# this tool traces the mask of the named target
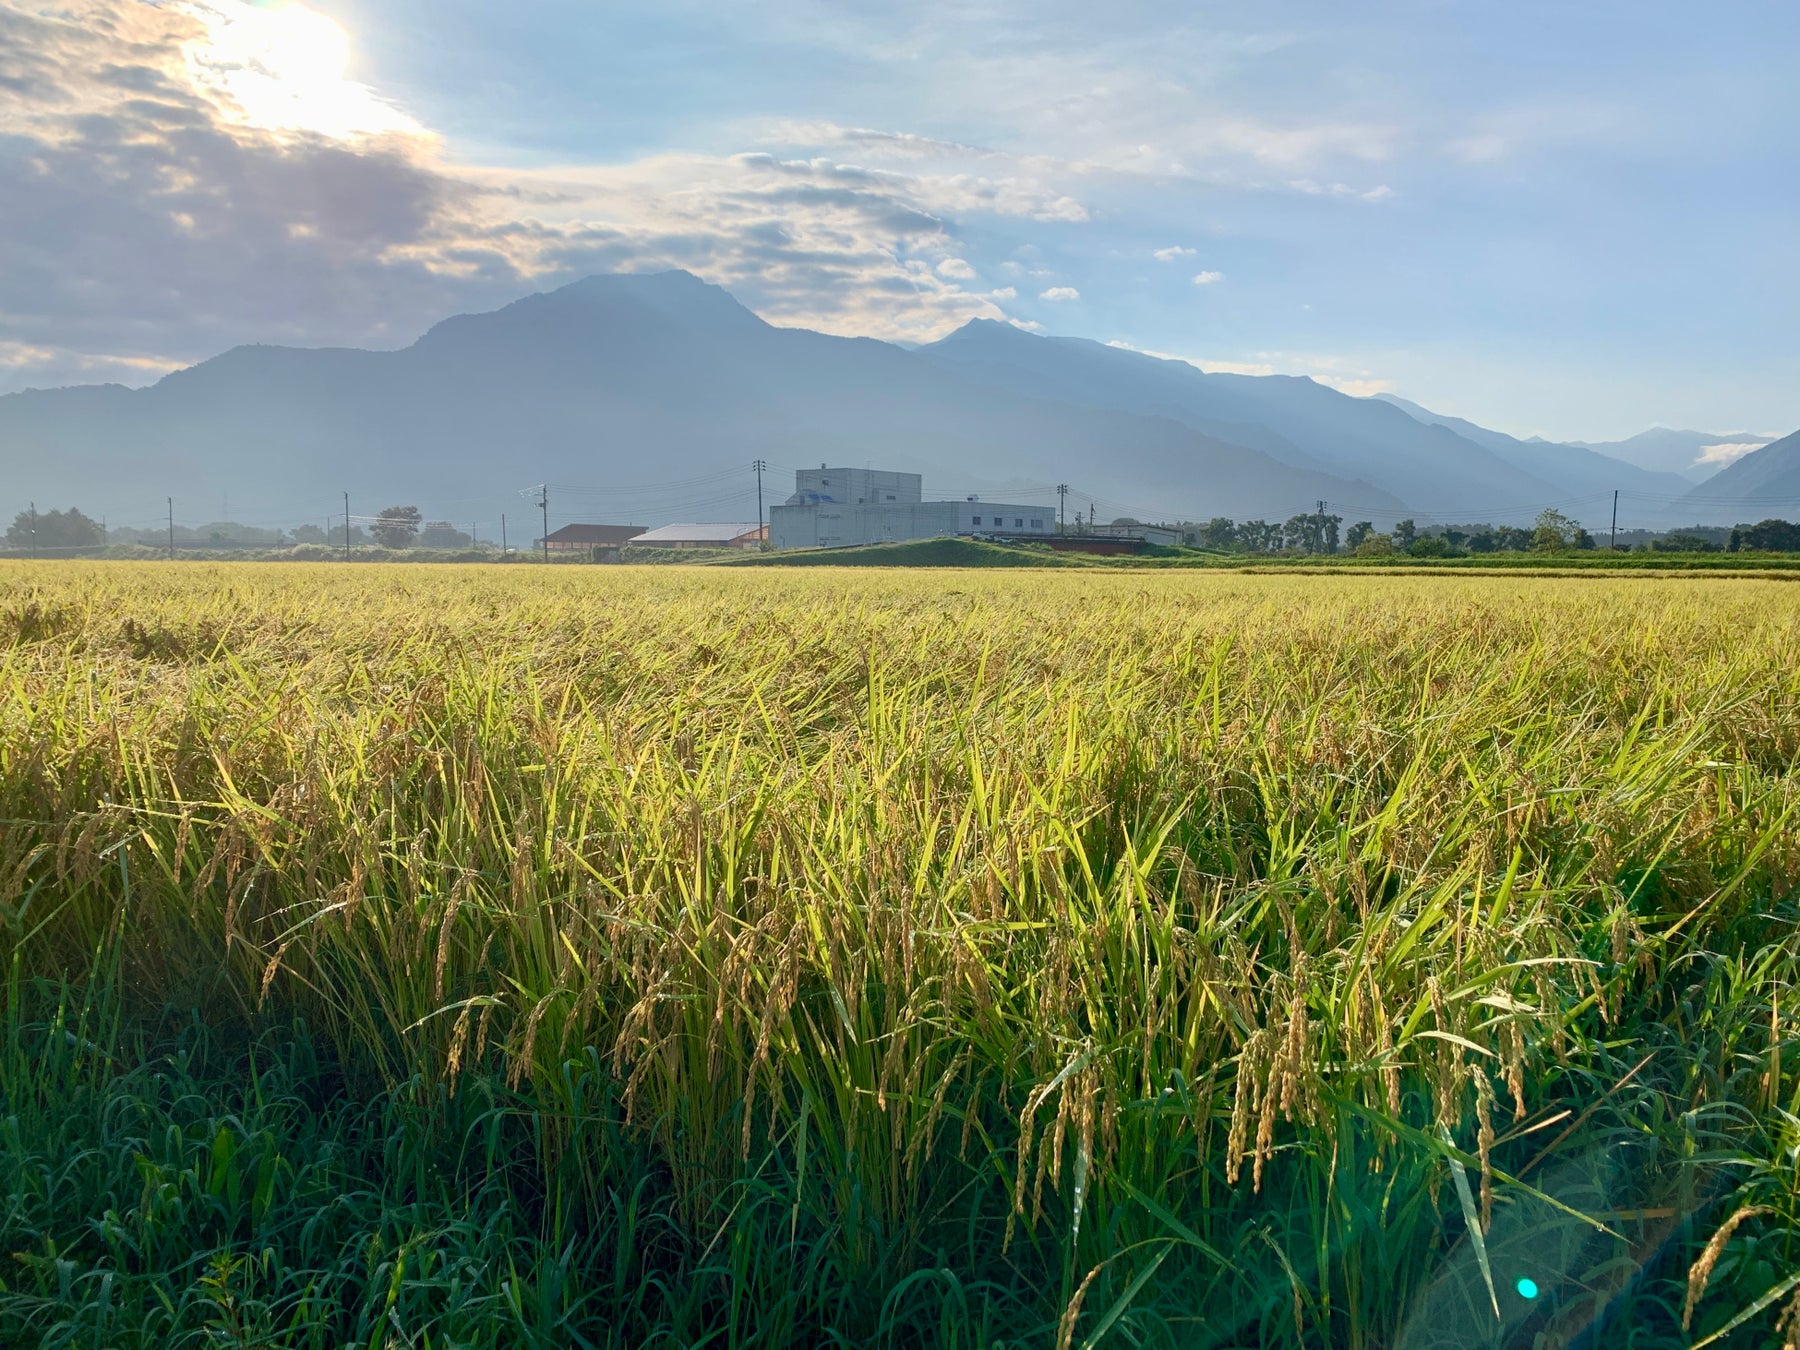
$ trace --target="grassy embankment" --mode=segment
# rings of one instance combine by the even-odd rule
[[[1800,592],[1760,580],[1542,582],[1379,575],[721,573],[715,569],[375,569],[67,565],[0,569],[0,1197],[0,1343],[71,1345],[1400,1345],[1557,1344],[1598,1323],[1595,1344],[1691,1345],[1720,1330],[1750,1346],[1789,1334],[1800,1255],[1800,1060],[1792,985],[1800,963]]]
[[[1668,553],[1574,550],[1552,553],[1489,553],[1447,558],[1415,557],[1400,554],[1378,557],[1298,555],[1258,555],[1187,548],[1153,547],[1138,555],[1093,555],[959,538],[937,538],[890,544],[714,556],[713,562],[728,566],[925,567],[1069,567],[1095,569],[1158,570],[1174,568],[1223,570],[1477,572],[1496,571],[1556,574],[1571,572],[1684,571],[1750,573],[1800,572],[1800,555],[1764,553]]]
[[[966,568],[1019,567],[1139,570],[1190,569],[1298,572],[1321,571],[1502,572],[1553,575],[1596,572],[1688,572],[1762,575],[1800,574],[1800,554],[1745,552],[1686,553],[1587,551],[1485,553],[1458,557],[1263,555],[1155,545],[1136,555],[1060,554],[1048,548],[955,537],[942,537],[868,546],[755,553],[732,549],[625,548],[615,561],[629,564],[811,567]],[[360,545],[346,555],[336,547],[308,544],[289,548],[257,550],[200,550],[184,547],[176,560],[185,563],[258,562],[542,565],[538,551],[391,549]],[[140,544],[87,552],[57,561],[155,562],[166,559],[162,551]],[[550,562],[560,566],[593,565],[586,551],[551,555]],[[0,565],[29,559],[0,549]]]

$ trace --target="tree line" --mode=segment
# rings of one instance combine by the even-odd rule
[[[390,549],[419,548],[448,551],[465,550],[479,546],[470,531],[461,530],[449,521],[425,521],[418,507],[407,505],[386,507],[366,528],[352,523],[347,534],[343,525],[300,525],[287,530],[254,527],[231,522],[216,522],[199,527],[108,528],[78,509],[19,512],[0,539],[9,551],[48,556],[63,556],[102,549],[109,545],[163,546],[172,539],[178,547],[221,547],[281,548],[307,544],[365,546],[374,543]]]
[[[1261,555],[1293,554],[1308,555],[1347,553],[1354,556],[1460,557],[1479,554],[1589,550],[1604,546],[1578,522],[1555,509],[1545,509],[1530,528],[1501,525],[1438,526],[1421,528],[1412,518],[1399,520],[1389,531],[1378,531],[1371,521],[1358,521],[1344,528],[1342,516],[1319,512],[1298,514],[1278,523],[1257,519],[1242,521],[1221,517],[1183,528],[1188,543],[1215,551]],[[1800,524],[1768,518],[1756,524],[1741,524],[1728,531],[1705,531],[1703,527],[1673,531],[1647,540],[1642,547],[1655,552],[1800,552]]]

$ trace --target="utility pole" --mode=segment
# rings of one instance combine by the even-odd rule
[[[1617,514],[1619,491],[1615,489],[1613,495],[1611,534],[1609,549],[1616,550]]]
[[[759,541],[767,543],[767,538],[764,529],[764,512],[762,475],[767,466],[765,459],[758,458],[753,461],[752,467],[756,474],[757,482],[758,517]]]
[[[31,555],[34,559],[38,556],[37,548],[36,525],[37,514],[34,500],[29,503],[30,513],[30,525],[29,534]]]
[[[502,557],[507,553],[507,524],[505,512],[500,515],[501,533],[501,551]]]
[[[1058,483],[1055,490],[1059,498],[1058,517],[1058,533],[1066,532],[1066,498],[1070,489],[1068,483]]]
[[[475,549],[477,545],[476,534],[476,529],[478,522],[472,522],[470,535],[471,541],[471,550]]]
[[[174,528],[172,514],[172,497],[168,497],[167,501],[168,511],[168,556],[171,561],[175,557]]]
[[[543,535],[542,542],[542,557],[544,563],[549,564],[547,501],[548,503],[547,483],[540,485],[540,499],[538,504],[542,513]]]
[[[350,551],[351,525],[348,492],[343,493],[344,501],[344,559],[347,563],[350,558]]]

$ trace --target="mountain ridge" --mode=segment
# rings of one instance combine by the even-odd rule
[[[1800,431],[1768,443],[1736,459],[1695,488],[1682,503],[1691,511],[1737,511],[1740,523],[1751,523],[1764,518],[1793,518],[1800,515]]]
[[[1645,500],[1680,497],[1687,481],[1612,458],[1586,445],[1517,439],[1394,397],[1358,399],[1305,376],[1227,374],[1085,338],[1036,335],[1001,321],[974,319],[935,342],[910,347],[770,324],[722,288],[683,271],[597,274],[478,313],[449,315],[397,350],[243,344],[137,389],[106,383],[0,396],[0,450],[20,466],[6,477],[20,501],[70,498],[126,518],[170,497],[260,497],[270,518],[314,519],[348,486],[360,500],[404,500],[430,493],[459,514],[501,509],[524,480],[587,484],[581,510],[692,519],[746,508],[749,461],[876,463],[925,473],[927,495],[1050,493],[1060,480],[1105,514],[1283,519],[1323,501],[1347,519],[1525,523],[1543,507],[1622,488]],[[741,472],[742,486],[700,490]]]
[[[190,498],[228,480],[232,496],[294,502],[289,519],[317,518],[316,505],[349,484],[361,499],[410,500],[426,481],[445,500],[502,503],[511,489],[538,479],[596,485],[688,481],[743,470],[732,512],[741,511],[750,460],[882,462],[923,471],[934,495],[1074,479],[1110,508],[1287,516],[1316,496],[1366,495],[1371,489],[1327,474],[1291,470],[1266,456],[1147,413],[1106,412],[984,389],[890,344],[767,324],[723,290],[684,273],[603,275],[518,300],[486,314],[451,316],[398,351],[245,345],[167,376],[142,390],[67,389],[44,399],[0,398],[0,443],[27,452],[15,492],[59,501],[77,486],[127,515],[169,495]],[[660,509],[669,518],[703,518],[725,494],[667,493]],[[643,496],[612,502],[600,492],[591,515],[614,507],[642,517]]]

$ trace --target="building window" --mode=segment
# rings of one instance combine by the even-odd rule
[[[886,494],[886,501],[892,502],[896,500],[895,494]]]
[[[1014,524],[1016,528],[1022,528],[1024,525],[1024,518],[1015,518]]]
[[[1031,527],[1035,529],[1041,529],[1043,525],[1041,518],[1033,518],[1030,522]]]
[[[972,522],[976,526],[981,526],[982,521],[980,516],[974,516]]]

